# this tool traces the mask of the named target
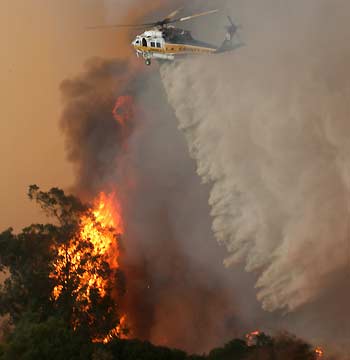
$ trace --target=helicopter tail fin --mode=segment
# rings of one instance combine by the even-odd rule
[[[217,52],[222,52],[231,51],[239,47],[245,45],[240,41],[237,42],[239,43],[234,44],[234,40],[235,36],[237,39],[238,35],[238,30],[241,26],[235,24],[230,16],[227,16],[228,19],[230,24],[226,26],[226,33],[225,38],[222,44],[218,49]]]

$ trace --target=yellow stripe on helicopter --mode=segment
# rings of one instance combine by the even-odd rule
[[[212,53],[218,50],[215,48],[204,47],[191,45],[181,44],[165,44],[165,46],[160,48],[151,47],[139,46],[135,46],[135,50],[137,50],[143,52],[150,52],[174,54],[183,53]]]

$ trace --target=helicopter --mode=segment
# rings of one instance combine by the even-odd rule
[[[90,29],[113,28],[127,27],[134,28],[145,28],[146,30],[132,41],[131,45],[134,47],[137,57],[144,59],[146,65],[151,65],[152,59],[163,61],[173,61],[177,58],[194,55],[213,54],[217,54],[233,50],[244,45],[240,41],[234,45],[234,38],[240,26],[236,25],[230,16],[227,16],[229,24],[226,28],[226,35],[223,43],[219,46],[212,45],[208,43],[194,39],[190,31],[175,27],[173,24],[190,20],[199,17],[206,16],[220,11],[217,9],[182,17],[176,17],[183,7],[172,12],[162,20],[156,22],[139,24],[130,24],[89,27]]]

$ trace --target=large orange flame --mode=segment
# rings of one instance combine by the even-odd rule
[[[124,234],[124,227],[121,212],[121,207],[115,192],[108,195],[102,192],[94,204],[93,214],[95,218],[95,222],[89,217],[82,217],[82,224],[81,237],[84,239],[89,239],[93,246],[95,254],[105,255],[109,264],[112,269],[117,269],[119,266],[118,259],[120,255],[117,244],[115,240],[115,234],[122,235]]]
[[[115,192],[109,195],[102,192],[94,202],[92,210],[92,215],[84,215],[80,220],[80,228],[79,235],[70,241],[68,245],[61,245],[57,250],[57,258],[53,265],[53,270],[49,276],[59,284],[55,286],[52,293],[53,300],[57,301],[61,295],[64,287],[64,273],[68,266],[78,279],[78,285],[72,295],[76,297],[77,302],[83,304],[81,310],[85,311],[89,310],[91,305],[90,296],[92,289],[97,289],[102,298],[106,296],[109,279],[102,276],[99,271],[98,264],[94,261],[94,257],[101,256],[109,265],[112,270],[118,269],[120,265],[118,261],[120,254],[116,235],[122,235],[124,232],[120,205]],[[119,324],[105,337],[95,340],[107,342],[114,337],[119,337],[124,333],[126,318],[124,314],[120,320]],[[90,242],[91,246],[88,248],[80,247],[80,242]],[[72,324],[75,329],[78,324]]]
[[[124,228],[120,203],[115,192],[108,195],[103,192],[95,199],[90,215],[81,216],[79,234],[70,240],[69,244],[63,244],[57,249],[57,258],[53,265],[53,270],[49,276],[57,283],[52,292],[52,298],[55,302],[60,298],[66,283],[65,274],[68,268],[73,272],[78,279],[78,284],[73,291],[73,295],[80,306],[80,311],[88,311],[91,307],[90,295],[97,290],[101,298],[106,297],[110,279],[102,276],[98,265],[95,260],[96,257],[103,258],[103,261],[107,262],[111,270],[117,270],[119,267],[119,259],[120,253],[118,245],[118,237],[124,234]],[[126,139],[131,128],[135,110],[133,99],[130,95],[121,95],[118,98],[113,109],[112,114],[120,126],[122,139]],[[126,315],[123,315],[120,319],[118,324],[109,333],[94,340],[100,342],[107,342],[116,337],[125,337],[126,331]],[[81,243],[88,243],[92,246],[81,246]],[[75,328],[80,324],[72,324]],[[122,146],[127,146],[123,142]]]

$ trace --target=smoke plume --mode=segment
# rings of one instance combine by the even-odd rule
[[[192,59],[161,67],[162,77],[169,101],[176,113],[180,128],[186,138],[191,155],[197,162],[197,171],[203,181],[211,186],[209,202],[212,216],[212,229],[218,242],[225,244],[229,254],[224,264],[229,267],[244,262],[246,271],[256,274],[257,297],[265,310],[280,310],[302,314],[304,320],[294,314],[287,317],[293,326],[302,328],[304,334],[323,337],[336,334],[345,341],[349,333],[349,326],[339,328],[339,322],[348,312],[349,292],[346,287],[350,266],[349,200],[350,178],[349,106],[350,84],[348,77],[350,53],[345,41],[350,32],[347,16],[350,6],[346,1],[297,1],[280,3],[274,0],[248,2],[242,1],[227,2],[226,6],[244,25],[242,33],[246,46],[233,53]],[[336,305],[336,299],[344,296],[347,300]]]
[[[146,70],[130,60],[91,59],[81,74],[62,83],[64,110],[61,123],[66,140],[68,157],[76,169],[75,192],[89,200],[100,191],[118,190],[126,229],[123,242],[122,266],[127,278],[126,307],[133,336],[192,351],[203,351],[258,327],[269,330],[285,328],[317,342],[329,340],[339,344],[346,344],[350,330],[346,320],[350,295],[345,286],[349,276],[348,192],[349,186],[348,152],[349,81],[346,77],[350,54],[343,45],[349,32],[347,17],[349,5],[341,0],[329,4],[326,0],[280,4],[275,0],[247,2],[218,0],[214,3],[195,2],[194,8],[219,6],[244,25],[242,33],[246,46],[233,53],[184,60],[160,68],[163,85],[156,68]],[[198,21],[199,28],[193,28],[195,36],[213,41],[224,37],[224,16],[206,19],[206,28]],[[176,127],[178,122],[205,186],[196,175],[195,163],[189,159],[184,139]],[[210,228],[211,224],[215,238],[225,245],[229,253],[223,268],[224,249],[217,246]],[[255,300],[254,277],[257,285],[257,297],[265,309],[276,312],[272,314],[263,312]],[[134,11],[123,10],[133,21]],[[106,4],[116,12],[115,4],[110,0]],[[163,84],[173,110],[167,105]],[[140,11],[135,11],[138,20],[143,17]],[[250,273],[242,273],[240,263]],[[167,2],[154,4],[153,10]],[[222,21],[222,30],[214,31]],[[276,309],[289,313],[285,317]]]
[[[228,271],[222,267],[222,253],[212,237],[210,229],[209,211],[207,203],[208,189],[201,186],[195,172],[194,162],[189,159],[185,142],[176,128],[176,120],[172,110],[168,105],[158,72],[142,72],[139,68],[119,60],[92,59],[88,61],[82,73],[62,83],[64,110],[61,121],[62,129],[65,135],[69,159],[76,165],[75,193],[90,201],[101,191],[116,191],[122,208],[122,216],[125,227],[120,264],[126,275],[126,293],[123,307],[126,312],[132,336],[150,340],[160,344],[179,347],[191,351],[205,351],[249,329],[251,325],[243,323],[236,310],[234,290],[227,286]]]
[[[123,124],[114,119],[119,114],[113,114],[113,109],[117,111],[115,103],[119,96],[134,95],[136,87],[141,88],[143,76],[135,71],[132,67],[122,60],[107,60],[95,58],[88,61],[85,66],[85,72],[73,79],[69,79],[62,82],[61,89],[65,106],[61,121],[61,126],[66,139],[68,158],[76,167],[76,183],[75,187],[77,192],[92,196],[103,189],[107,189],[115,175],[116,161],[121,149],[127,138]],[[132,120],[126,126],[133,128]]]

